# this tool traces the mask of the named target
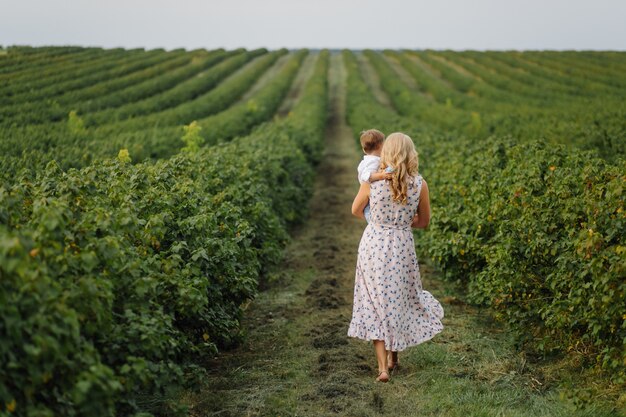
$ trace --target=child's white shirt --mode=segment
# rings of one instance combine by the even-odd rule
[[[359,164],[357,169],[358,171],[358,179],[361,184],[365,183],[369,183],[370,174],[378,171],[380,163],[380,157],[373,155],[364,155],[363,160]]]

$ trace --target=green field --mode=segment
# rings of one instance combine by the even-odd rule
[[[272,50],[161,50],[15,46],[1,50],[0,65],[0,416],[207,415],[415,415],[473,416],[478,415],[626,416],[626,53],[581,51],[465,52],[422,50],[346,51]],[[425,279],[443,301],[448,332],[406,358],[407,380],[398,374],[382,393],[366,385],[373,377],[373,352],[346,340],[356,249],[363,225],[344,216],[357,189],[358,133],[366,128],[409,133],[420,154],[420,169],[431,189],[433,218],[427,231],[416,234],[417,253],[428,267]],[[419,399],[423,388],[410,382],[413,377],[442,381],[425,389],[433,400]],[[367,410],[355,408],[354,397],[370,401]],[[264,386],[280,381],[280,392]],[[474,336],[477,346],[462,342]],[[495,324],[475,317],[494,317]]]

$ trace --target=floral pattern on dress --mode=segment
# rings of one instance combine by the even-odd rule
[[[417,209],[423,180],[420,175],[410,179],[408,190],[408,203],[404,205],[393,202],[389,181],[378,181],[371,184],[370,191],[370,221],[365,229],[359,245],[355,281],[353,310],[348,336],[366,340],[384,340],[386,350],[400,351],[431,339],[443,330],[442,320],[444,313],[442,306],[428,291],[422,289],[418,262],[415,251],[413,234],[410,226]]]

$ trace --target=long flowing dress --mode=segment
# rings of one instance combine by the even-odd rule
[[[386,350],[399,351],[429,340],[443,330],[442,320],[444,313],[441,304],[427,291],[423,290],[411,227],[412,220],[417,210],[423,180],[420,175],[410,179],[408,190],[408,204],[403,205],[393,201],[389,181],[378,181],[371,184],[370,193],[370,221],[365,229],[359,246],[355,282],[353,312],[348,332],[348,336],[366,340],[384,340]]]

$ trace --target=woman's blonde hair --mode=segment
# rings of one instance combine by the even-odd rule
[[[418,174],[418,154],[411,138],[407,135],[402,133],[397,132],[389,135],[385,141],[381,153],[381,169],[385,170],[388,166],[394,169],[391,182],[391,189],[393,201],[403,204],[408,204],[407,196],[409,180],[413,177]]]

